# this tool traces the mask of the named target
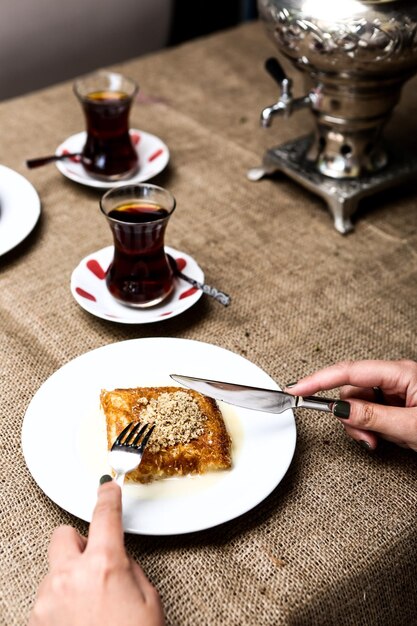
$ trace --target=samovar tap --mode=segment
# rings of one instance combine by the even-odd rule
[[[276,115],[282,115],[288,118],[294,112],[303,108],[310,107],[312,103],[312,93],[298,98],[293,98],[292,91],[292,80],[287,77],[282,67],[276,58],[272,57],[265,62],[265,68],[279,86],[281,93],[277,102],[263,109],[261,113],[260,120],[262,127],[266,128],[271,126],[272,118]]]

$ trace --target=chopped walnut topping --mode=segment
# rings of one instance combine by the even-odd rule
[[[177,444],[185,444],[194,439],[198,438],[204,431],[204,423],[207,418],[201,410],[196,400],[184,391],[179,391],[174,393],[161,393],[157,398],[153,398],[149,401],[145,398],[138,399],[132,409],[135,415],[139,417],[142,421],[155,424],[155,428],[147,447],[153,453]]]

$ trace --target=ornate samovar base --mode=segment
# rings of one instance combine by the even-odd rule
[[[333,217],[336,230],[344,235],[353,229],[351,218],[358,207],[359,201],[363,198],[404,182],[417,174],[417,156],[415,152],[408,151],[402,146],[401,150],[396,150],[392,147],[388,149],[390,159],[388,164],[384,169],[373,174],[353,179],[333,179],[318,172],[314,164],[305,158],[312,141],[312,136],[305,136],[270,149],[265,153],[262,165],[248,171],[247,176],[250,180],[255,181],[279,171],[324,199]]]

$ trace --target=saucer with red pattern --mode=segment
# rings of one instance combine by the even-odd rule
[[[158,305],[148,308],[140,309],[123,305],[114,299],[107,288],[105,279],[107,270],[112,260],[114,251],[113,246],[108,246],[89,255],[82,259],[72,273],[70,286],[72,295],[81,307],[97,317],[114,322],[128,324],[143,324],[163,321],[183,313],[199,300],[203,292],[179,277],[174,277],[174,290],[170,297]],[[204,282],[204,272],[190,255],[167,246],[165,246],[166,253],[171,255],[176,261],[179,269],[188,276],[202,283]]]
[[[130,133],[132,140],[138,154],[140,167],[137,173],[129,178],[116,181],[105,181],[94,178],[86,171],[81,162],[81,158],[77,156],[60,161],[56,161],[55,165],[62,174],[75,182],[92,187],[107,189],[134,183],[144,182],[156,176],[167,166],[170,157],[168,148],[164,142],[156,136],[138,129],[131,129]],[[59,155],[67,153],[81,153],[86,140],[86,132],[83,131],[69,137],[57,147],[55,154]]]

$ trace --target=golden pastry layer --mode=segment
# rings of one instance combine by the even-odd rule
[[[224,423],[222,415],[215,401],[193,390],[174,387],[141,387],[128,389],[102,390],[100,397],[101,407],[106,418],[108,448],[110,449],[114,441],[123,429],[133,420],[156,425],[144,453],[140,466],[126,476],[126,481],[146,483],[156,479],[194,474],[201,474],[213,471],[231,469],[231,440]]]

